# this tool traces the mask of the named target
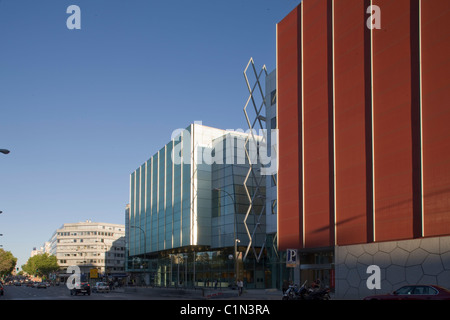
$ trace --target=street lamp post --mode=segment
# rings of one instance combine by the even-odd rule
[[[0,211],[0,214],[4,213],[2,212],[4,211]],[[0,236],[3,236],[3,234],[0,234]],[[1,244],[0,247],[3,247]]]
[[[235,241],[234,251],[235,263],[235,271],[236,283],[237,285],[238,275],[238,258],[237,247],[237,243],[240,243],[240,240],[236,238]]]
[[[7,154],[11,153],[10,152],[9,150],[5,149],[0,149],[0,153]],[[0,234],[0,236],[3,236],[3,234]],[[3,211],[0,211],[0,215],[2,212]]]
[[[139,229],[143,232],[144,238],[144,256],[143,254],[144,265],[146,262],[146,232],[142,228],[138,226],[133,226],[132,224],[131,228],[135,228]],[[147,268],[148,267],[144,268],[144,283],[146,278],[147,272]]]

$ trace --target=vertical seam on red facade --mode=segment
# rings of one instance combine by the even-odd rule
[[[420,32],[419,27],[419,0],[411,0],[410,18],[411,74],[411,127],[412,149],[412,163],[413,211],[413,238],[422,237],[422,202],[421,155],[422,151],[421,142],[421,120],[420,89],[420,49],[419,36]]]
[[[328,147],[329,169],[329,236],[329,245],[333,245],[335,237],[335,218],[334,211],[335,213],[334,178],[335,171],[334,166],[334,103],[333,99],[334,95],[333,82],[334,84],[333,68],[334,70],[333,61],[333,19],[332,0],[327,0],[327,57],[327,62],[328,66],[327,70],[328,98]]]
[[[374,209],[373,205],[374,201],[373,196],[373,154],[372,150],[373,146],[372,125],[372,69],[371,64],[372,56],[371,35],[371,31],[372,30],[363,25],[364,31],[364,71],[365,93],[365,140],[366,162],[366,236],[367,242],[374,242],[374,236],[373,224],[374,216]],[[366,14],[366,10],[371,4],[371,0],[364,0],[363,14]]]
[[[297,41],[297,52],[298,56],[297,73],[297,89],[299,94],[298,99],[298,114],[297,118],[298,128],[298,143],[302,145],[297,146],[298,150],[298,157],[299,161],[298,166],[299,175],[298,179],[299,195],[298,193],[299,201],[299,229],[298,242],[300,247],[304,247],[303,234],[304,233],[303,226],[303,217],[304,213],[303,208],[303,200],[304,202],[303,193],[303,147],[302,149],[303,141],[303,112],[302,114],[303,107],[302,98],[303,94],[302,89],[302,68],[303,70],[302,61],[302,16],[302,5],[298,6],[297,27],[298,38]]]

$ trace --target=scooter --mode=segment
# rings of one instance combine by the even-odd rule
[[[300,288],[299,288],[297,284],[289,285],[288,289],[285,291],[282,297],[282,300],[303,300],[302,297],[303,295],[306,291],[306,285],[307,281],[306,280]]]

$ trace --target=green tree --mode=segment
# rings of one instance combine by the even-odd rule
[[[0,249],[0,277],[3,277],[11,274],[15,267],[17,262],[17,258],[14,257],[10,251],[5,251],[4,249]]]
[[[57,261],[56,256],[46,253],[42,253],[44,254],[39,254],[29,258],[26,264],[22,266],[22,270],[27,273],[31,275],[35,275],[40,277],[47,276],[49,273],[57,271],[59,268]]]

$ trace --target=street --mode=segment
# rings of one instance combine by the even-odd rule
[[[70,295],[70,291],[65,285],[55,286],[51,286],[45,289],[43,288],[36,288],[24,286],[15,286],[11,285],[9,286],[4,286],[4,295],[0,296],[0,300],[58,300],[133,300],[166,300],[170,298],[183,299],[193,299],[185,296],[174,296],[168,297],[167,295],[155,294],[149,294],[143,295],[137,292],[126,292],[123,290],[118,290],[107,293],[95,293],[93,292],[89,295],[84,295],[80,294],[76,295]]]
[[[106,293],[101,293],[91,292],[91,295],[70,295],[69,289],[64,285],[47,287],[46,289],[23,286],[17,286],[9,285],[4,287],[4,295],[0,296],[0,300],[71,300],[75,301],[80,300],[281,300],[281,293],[277,292],[267,292],[264,290],[253,290],[245,291],[242,296],[237,296],[237,291],[233,290],[188,290],[168,288],[138,288],[134,287],[122,288]]]
[[[0,306],[3,300],[8,300],[3,306],[17,310],[21,315],[29,314],[35,317],[37,312],[54,312],[59,315],[80,317],[87,310],[98,310],[102,317],[116,317],[125,310],[163,310],[166,318],[179,317],[185,315],[195,315],[211,317],[231,317],[252,315],[269,316],[286,312],[286,304],[282,302],[278,291],[250,290],[239,296],[236,290],[192,289],[158,288],[128,287],[118,289],[108,293],[92,293],[88,295],[70,295],[69,289],[65,285],[36,288],[24,286],[6,285],[4,289],[4,295],[0,296]],[[288,304],[288,307],[294,308],[297,304]],[[74,305],[72,301],[81,301]],[[91,306],[85,306],[86,302]]]

